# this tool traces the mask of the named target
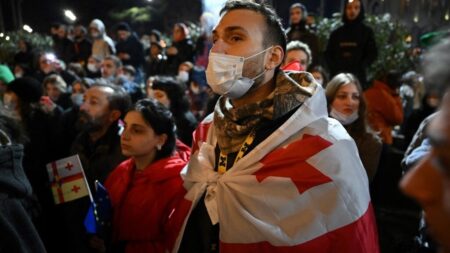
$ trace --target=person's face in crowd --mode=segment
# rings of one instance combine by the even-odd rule
[[[84,37],[84,35],[83,31],[82,26],[75,26],[73,32],[75,40],[76,39],[80,39]]]
[[[318,71],[315,71],[311,72],[311,73],[317,82],[323,86],[324,84],[323,85],[324,77],[323,78],[322,73]]]
[[[439,94],[438,94],[435,92],[431,92],[427,94],[426,95],[426,103],[429,107],[433,108],[437,108],[439,105],[441,100]]]
[[[47,83],[45,86],[45,89],[46,93],[50,98],[53,102],[56,102],[60,96],[61,95],[61,91],[59,90],[55,84],[51,83]]]
[[[161,53],[161,51],[158,46],[154,45],[151,45],[150,50],[150,55],[155,58]]]
[[[184,38],[185,40],[185,34],[182,27],[175,25],[173,29],[173,41],[178,42],[183,40]]]
[[[95,132],[100,130],[104,127],[109,125],[116,120],[114,113],[109,106],[109,102],[108,97],[114,93],[113,89],[106,87],[92,87],[85,92],[83,103],[80,108],[79,121],[83,129],[89,132]]]
[[[23,77],[25,73],[25,71],[23,67],[19,65],[15,65],[14,68],[14,76],[17,78]]]
[[[302,50],[291,50],[286,53],[285,64],[286,65],[294,61],[298,61],[303,69],[306,70],[308,66],[308,55]]]
[[[360,0],[353,0],[353,1],[348,3],[345,10],[346,17],[351,21],[355,20],[359,15],[361,10],[361,5]]]
[[[74,105],[79,106],[81,106],[83,103],[83,98],[84,94],[86,91],[86,86],[85,86],[79,81],[78,81],[72,84],[72,86],[71,99]]]
[[[101,68],[101,73],[103,78],[115,77],[113,76],[115,76],[117,72],[117,68],[113,61],[114,60],[106,59],[102,61]]]
[[[149,35],[150,43],[153,42],[159,43],[159,41],[156,35],[152,34]]]
[[[88,58],[88,63],[87,67],[89,71],[94,72],[98,72],[101,68],[101,61],[98,61],[93,57],[92,56]]]
[[[77,82],[72,85],[72,94],[84,94],[86,91],[86,87],[79,82]]]
[[[119,30],[118,32],[117,30],[117,35],[119,40],[122,41],[123,41],[127,40],[130,35],[130,32],[128,31],[123,30]]]
[[[316,21],[314,16],[310,15],[308,15],[306,19],[306,21],[307,25],[311,26],[315,25]]]
[[[93,27],[90,27],[89,29],[89,33],[92,38],[95,39],[100,38],[101,34],[100,36],[100,31],[97,29]]]
[[[154,98],[155,99],[165,106],[166,108],[170,108],[170,100],[166,92],[162,90],[156,89],[150,89],[148,94],[150,98]]]
[[[60,26],[58,29],[56,35],[57,33],[58,38],[62,39],[66,37],[66,28],[64,26]]]
[[[151,126],[145,121],[140,112],[134,111],[129,111],[124,120],[124,129],[121,136],[121,149],[124,156],[137,158],[138,157],[152,157],[156,154],[157,146],[161,146],[164,144],[167,137],[165,134],[159,135],[156,134]]]
[[[18,116],[19,106],[19,99],[17,95],[13,92],[9,91],[3,94],[3,109],[5,109],[8,113],[13,114],[17,114]]]
[[[441,111],[430,123],[427,129],[427,134],[432,147],[429,153],[414,167],[405,175],[400,184],[402,189],[405,194],[415,199],[423,208],[429,231],[433,237],[441,246],[444,253],[450,252],[450,97],[448,93],[442,102]]]
[[[221,19],[213,31],[213,45],[210,52],[235,56],[247,57],[252,56],[264,50],[263,43],[263,37],[265,34],[266,25],[265,24],[264,17],[260,14],[250,10],[240,9],[235,10],[231,10],[221,17]],[[243,76],[245,77],[252,78],[263,72],[265,68],[265,59],[267,52],[245,60],[243,68]],[[263,75],[260,79],[256,79],[254,85],[257,85],[263,81],[264,77]]]
[[[355,84],[351,83],[347,83],[349,84],[342,85],[338,90],[332,103],[332,107],[339,112],[346,115],[350,115],[354,113],[354,112],[358,112],[360,101],[360,95],[358,90]]]
[[[301,8],[292,8],[290,11],[290,23],[292,24],[296,24],[300,23],[301,20],[303,15],[303,12]]]
[[[25,42],[26,41],[20,40],[19,39],[18,46],[20,51],[22,52],[26,52],[27,50],[27,46]]]
[[[183,64],[183,63],[179,65],[178,71],[181,71],[190,72],[192,68],[188,65],[187,64]]]
[[[45,54],[41,56],[39,60],[39,67],[41,71],[45,74],[55,71],[55,64],[56,58],[54,55],[50,54]]]

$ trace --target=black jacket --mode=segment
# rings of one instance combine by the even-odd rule
[[[342,18],[344,25],[338,28],[331,33],[325,53],[325,57],[330,73],[331,77],[343,72],[348,72],[354,74],[359,80],[363,88],[364,89],[368,88],[366,77],[366,69],[377,59],[377,48],[374,36],[373,30],[363,23],[365,16],[364,7],[362,4],[360,13],[356,19],[351,21],[347,17],[344,9]],[[347,0],[345,6],[349,3]]]
[[[145,60],[144,59],[144,51],[143,46],[142,44],[134,34],[131,34],[125,41],[121,41],[117,42],[116,47],[116,54],[119,55],[120,53],[124,53],[129,54],[130,58],[127,60],[122,60],[123,65],[132,65],[135,69],[141,68]]]
[[[302,42],[308,45],[311,51],[312,57],[312,61],[311,66],[316,66],[319,62],[320,55],[319,50],[319,41],[317,35],[310,31],[306,26],[301,24],[292,25],[287,29],[286,30],[286,35],[288,39],[289,42],[297,40]]]
[[[169,55],[167,56],[168,68],[168,74],[171,74],[176,75],[178,72],[178,66],[182,63],[186,61],[194,62],[194,47],[193,43],[191,39],[185,39],[177,42],[173,42],[172,46],[177,48],[178,53],[175,55]]]

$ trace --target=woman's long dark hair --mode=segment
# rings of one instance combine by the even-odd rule
[[[167,140],[161,148],[161,150],[157,150],[156,154],[155,161],[163,158],[168,157],[172,154],[175,148],[176,138],[176,128],[172,114],[166,107],[154,99],[146,98],[147,99],[142,99],[136,102],[135,106],[132,110],[140,113],[147,124],[154,130],[155,134],[159,135],[166,134],[167,136]]]

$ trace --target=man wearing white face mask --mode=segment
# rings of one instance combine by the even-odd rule
[[[273,10],[267,6],[247,1],[228,1],[221,11],[220,21],[213,31],[213,44],[206,73],[208,83],[213,91],[221,95],[215,107],[214,113],[206,117],[195,132],[190,162],[183,172],[187,193],[177,209],[171,212],[167,222],[174,226],[167,229],[179,233],[168,240],[168,249],[172,252],[244,252],[337,252],[379,252],[377,241],[376,227],[370,200],[367,177],[358,155],[355,143],[340,124],[328,118],[324,91],[314,80],[311,74],[304,72],[285,72],[278,70],[284,58],[286,38],[280,22]]]

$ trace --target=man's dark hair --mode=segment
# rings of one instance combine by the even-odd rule
[[[91,88],[96,87],[105,88],[109,88],[113,90],[113,93],[108,95],[109,108],[112,110],[119,110],[121,114],[119,118],[123,118],[130,108],[132,104],[130,96],[122,87],[120,87],[102,79],[99,79],[93,84]]]
[[[149,98],[137,101],[135,107],[134,105],[133,111],[139,112],[143,118],[147,123],[154,131],[158,135],[167,134],[167,139],[164,145],[157,151],[155,159],[156,160],[170,156],[173,152],[175,148],[176,138],[176,128],[174,120],[171,112],[165,106],[153,99],[147,99]]]
[[[220,11],[220,15],[233,10],[243,9],[250,10],[257,12],[264,16],[266,23],[266,30],[264,35],[263,46],[266,48],[273,45],[280,45],[285,53],[286,51],[287,38],[281,22],[281,21],[275,11],[269,5],[256,3],[247,1],[240,1],[234,0],[232,1],[228,1],[225,5]]]
[[[448,66],[450,66],[450,37],[448,37],[442,41],[438,44],[433,47],[425,54],[424,59],[422,65],[424,76],[425,85],[431,90],[435,90],[442,94],[448,89],[450,88],[450,73],[448,70]]]

